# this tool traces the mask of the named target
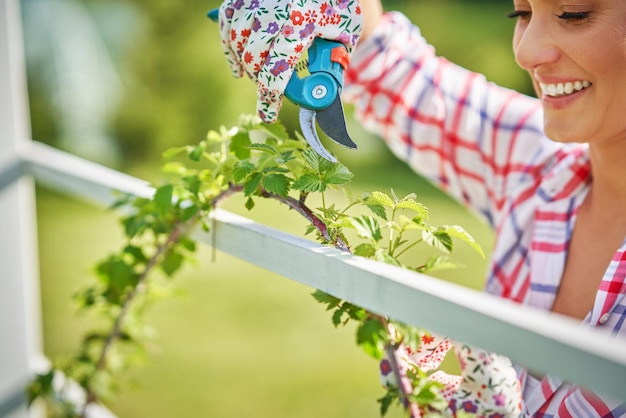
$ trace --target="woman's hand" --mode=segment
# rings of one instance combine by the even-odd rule
[[[274,122],[277,118],[285,88],[302,53],[307,50],[316,37],[342,42],[350,52],[357,43],[363,27],[363,19],[360,6],[357,0],[227,0],[220,7],[219,18],[222,46],[234,77],[241,77],[244,73],[258,84],[257,101],[257,114],[266,122]]]
[[[521,413],[521,390],[516,371],[508,358],[465,344],[458,343],[440,336],[424,333],[418,351],[411,351],[406,347],[400,346],[395,354],[399,370],[404,373],[408,370],[415,368],[430,373],[428,379],[441,383],[441,394],[448,403],[448,417],[458,411],[462,411],[480,416],[495,416],[518,417]],[[456,352],[462,371],[460,376],[448,374],[438,369],[451,347]],[[393,374],[389,357],[385,357],[380,363],[380,376],[383,386],[398,387],[400,383]]]

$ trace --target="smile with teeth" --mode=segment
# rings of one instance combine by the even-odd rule
[[[590,86],[592,84],[587,81],[577,81],[573,82],[568,82],[564,83],[552,84],[539,83],[542,91],[545,95],[553,97],[557,97],[571,94],[582,90]]]

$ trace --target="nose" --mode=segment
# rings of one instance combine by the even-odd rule
[[[540,16],[535,15],[527,22],[518,22],[516,26],[513,42],[513,47],[516,61],[520,67],[526,70],[533,70],[542,65],[549,64],[557,61],[560,56],[560,52],[557,46],[557,38],[550,24],[550,17],[545,18]]]

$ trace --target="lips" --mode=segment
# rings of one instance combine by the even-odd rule
[[[591,86],[591,82],[584,80],[579,81],[560,83],[539,83],[542,93],[547,96],[554,97],[559,97],[569,95],[580,91]]]

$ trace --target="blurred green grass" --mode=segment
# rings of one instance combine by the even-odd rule
[[[197,267],[186,269],[176,281],[181,293],[156,305],[146,317],[156,332],[147,363],[129,371],[130,380],[121,382],[123,392],[108,405],[121,417],[321,417],[379,417],[376,399],[384,394],[378,382],[378,365],[356,347],[352,327],[333,329],[328,313],[310,297],[312,290],[219,252],[213,263],[211,249],[205,247],[199,252]],[[145,13],[142,36],[129,43],[132,47],[120,67],[124,67],[125,96],[111,121],[111,133],[119,143],[124,159],[117,168],[146,179],[157,179],[158,155],[168,147],[196,141],[209,129],[235,123],[240,112],[254,111],[254,85],[229,76],[212,23],[206,21],[203,14],[220,2],[190,1],[184,6],[173,2],[129,0]],[[90,321],[76,312],[71,296],[93,279],[93,266],[123,242],[116,214],[40,187],[37,202],[45,353],[52,359],[73,353]],[[400,9],[410,16],[442,55],[473,70],[485,73],[490,80],[521,90],[529,90],[526,78],[514,65],[510,48],[511,23],[502,16],[512,6],[508,2],[433,0],[414,2],[385,0],[386,9]],[[432,223],[463,225],[489,253],[493,233],[477,219],[393,158],[387,149],[350,119],[350,131],[360,150],[352,153],[328,145],[355,174],[352,191],[394,190],[398,196],[413,192],[431,209]],[[273,202],[260,202],[252,213],[245,212],[239,198],[232,199],[225,208],[274,227],[299,235],[304,231],[304,221]],[[53,103],[38,92],[37,69],[29,69],[34,137],[53,144],[58,131]],[[437,274],[443,279],[480,289],[487,262],[461,243],[454,257],[467,267]],[[297,128],[296,108],[286,103],[280,117],[291,131]],[[94,0],[83,0],[87,5],[102,4]],[[400,411],[394,410],[390,417],[401,417]]]

